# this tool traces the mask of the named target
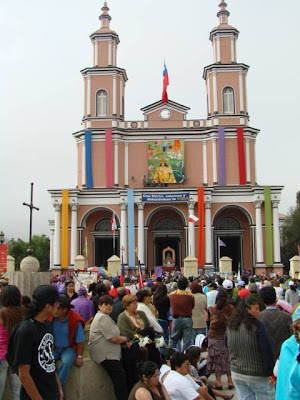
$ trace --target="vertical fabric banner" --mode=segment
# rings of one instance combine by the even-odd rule
[[[129,189],[127,190],[128,204],[128,257],[128,265],[131,269],[135,267],[135,228],[134,207],[134,189]]]
[[[113,187],[113,150],[112,131],[110,130],[105,130],[105,138],[106,158],[106,187]]]
[[[204,201],[204,188],[199,186],[198,191],[198,219],[199,217],[198,226],[199,231],[198,234],[199,238],[198,247],[198,266],[200,267],[204,267],[205,263],[204,252],[204,239],[205,241],[204,228],[205,223],[204,218],[205,213],[204,206],[205,208]]]
[[[238,150],[239,173],[240,186],[241,185],[245,185],[246,183],[246,174],[245,157],[244,138],[244,130],[242,127],[238,127],[240,128],[237,128]]]
[[[3,273],[7,272],[7,244],[0,244],[0,272]]]
[[[219,144],[219,181],[220,185],[224,186],[226,185],[225,162],[225,129],[223,128],[218,128]]]
[[[86,182],[87,188],[93,188],[93,184],[92,165],[92,131],[90,130],[86,130],[85,133],[85,141],[86,161]]]
[[[61,233],[61,267],[64,268],[68,268],[68,213],[69,209],[68,204],[69,193],[68,190],[62,190],[62,203],[61,220],[61,224],[62,228]]]
[[[272,222],[272,218],[271,197],[271,192],[270,187],[264,187],[265,205],[265,226],[266,248],[266,265],[268,266],[272,266],[273,264],[273,241]]]

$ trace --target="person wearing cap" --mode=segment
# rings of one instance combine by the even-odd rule
[[[40,285],[34,291],[32,297],[32,301],[26,308],[25,320],[20,324],[13,337],[14,359],[14,363],[18,369],[18,374],[22,385],[20,395],[20,400],[28,400],[32,399],[39,400],[57,400],[63,398],[62,386],[57,376],[53,349],[54,340],[50,323],[48,319],[52,316],[56,315],[59,305],[59,295],[57,289],[51,285]]]
[[[229,303],[231,304],[235,307],[237,307],[241,299],[238,295],[233,292],[238,289],[233,287],[235,286],[234,285],[232,281],[228,279],[225,279],[222,284],[222,286],[226,291],[228,295],[229,299]]]
[[[246,285],[244,281],[239,281],[237,285],[238,291],[238,296],[242,298],[245,298],[251,294],[250,291],[244,286]]]
[[[54,340],[54,354],[55,360],[61,360],[61,364],[58,372],[58,376],[63,387],[64,387],[71,371],[71,369],[74,364],[79,367],[83,365],[83,356],[85,336],[84,335],[84,322],[81,316],[76,312],[71,309],[74,308],[67,296],[61,295],[59,299],[59,307],[55,317],[50,319],[52,325]]]
[[[281,310],[276,307],[276,292],[274,288],[270,286],[266,286],[260,290],[259,294],[266,307],[266,309],[261,312],[258,318],[263,324],[266,330],[270,340],[275,359],[276,360],[279,356],[281,346],[283,342],[291,336],[292,332],[291,327],[292,321],[291,316],[287,313]]]
[[[289,284],[289,289],[286,291],[285,296],[285,301],[288,302],[293,308],[298,302],[299,304],[299,294],[297,288],[294,281],[290,281]]]
[[[294,400],[300,398],[300,305],[298,307],[292,316],[293,325],[292,323],[293,335],[282,344],[280,355],[276,388],[276,400]]]
[[[84,321],[85,322],[89,321],[94,315],[94,307],[93,302],[89,299],[87,297],[87,289],[83,286],[81,286],[78,290],[78,297],[71,302],[72,306],[74,307],[74,311],[81,315]]]

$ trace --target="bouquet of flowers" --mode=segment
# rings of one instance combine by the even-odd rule
[[[162,348],[162,346],[163,348],[165,344],[163,336],[159,336],[161,337],[156,337],[155,340],[155,347],[158,349]]]

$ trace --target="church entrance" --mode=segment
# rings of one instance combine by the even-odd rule
[[[181,259],[180,248],[180,237],[174,238],[176,237],[155,237],[154,244],[154,262],[156,266],[162,266],[166,269],[170,268],[175,269],[179,269],[179,260]]]
[[[232,260],[232,270],[237,273],[239,265],[241,265],[241,237],[239,236],[219,236],[219,239],[227,246],[219,246],[219,257],[221,258],[224,256],[230,257]]]
[[[115,255],[120,256],[120,251],[119,227],[118,221],[116,219],[117,229],[114,235],[111,229],[111,218],[103,218],[96,224],[95,229],[92,233],[94,234],[94,265],[100,267],[107,267],[107,261],[111,256]]]

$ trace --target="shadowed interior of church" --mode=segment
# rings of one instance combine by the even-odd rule
[[[241,264],[241,250],[240,252],[241,247],[240,240],[241,240],[239,236],[223,236],[219,238],[226,244],[226,247],[220,247],[220,258],[224,257],[225,256],[230,257],[232,260],[232,270],[237,273],[238,271],[238,266],[240,262]]]
[[[115,239],[115,252],[114,254],[113,247],[113,237],[102,237],[100,238],[95,238],[95,266],[102,267],[107,267],[107,261],[111,256],[115,254],[119,257],[119,250],[120,246],[119,243],[119,239],[117,236]]]
[[[180,267],[179,263],[180,257],[180,239],[178,238],[155,238],[154,247],[154,259],[155,265],[153,266],[162,266],[163,264],[163,250],[169,247],[175,250],[175,267],[178,268]],[[167,256],[171,257],[171,253],[167,252],[166,256]]]

